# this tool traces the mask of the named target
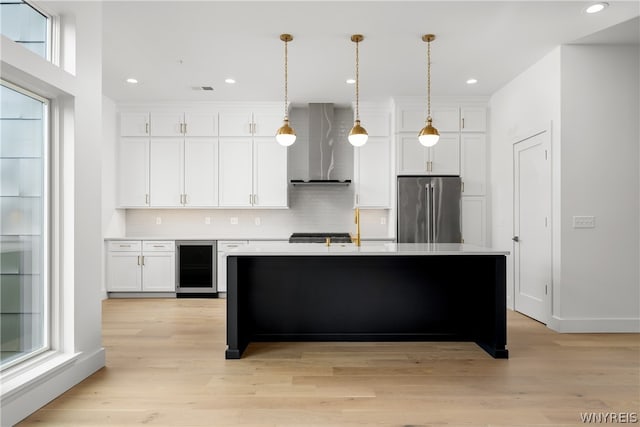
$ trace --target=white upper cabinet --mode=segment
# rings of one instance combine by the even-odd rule
[[[120,113],[120,135],[124,137],[142,137],[149,136],[150,128],[149,117],[149,113]]]
[[[170,137],[181,136],[183,135],[184,119],[184,113],[179,113],[151,112],[151,137],[157,136]]]
[[[274,137],[254,138],[253,155],[253,198],[252,202],[254,207],[287,207],[287,148],[282,146],[276,142]]]
[[[218,142],[217,138],[197,137],[193,138],[189,137],[184,140],[184,191],[183,205],[191,207],[210,207],[218,205],[218,163],[217,159],[218,153]]]
[[[221,111],[219,117],[219,136],[251,136],[253,133],[253,116],[252,112],[242,111]]]
[[[457,133],[447,134],[441,134],[438,142],[435,146],[427,148],[421,145],[418,140],[417,135],[413,134],[404,133],[399,135],[398,140],[398,174],[450,175],[460,175],[460,149],[459,136]]]
[[[363,208],[390,208],[391,202],[390,196],[391,192],[390,175],[391,177],[390,150],[390,141],[389,137],[382,137],[370,136],[367,142],[363,147],[354,147],[354,177],[356,189],[356,206]]]
[[[220,112],[219,128],[220,136],[270,136],[274,137],[278,129],[282,126],[284,115],[283,110],[274,108],[254,109],[249,108],[245,109],[240,109],[224,110]]]
[[[287,148],[279,145],[273,137],[253,138],[247,138],[229,137],[220,139],[220,175],[219,196],[220,206],[229,207],[287,207]]]
[[[217,125],[218,120],[217,113],[184,113],[184,135],[188,137],[211,137],[219,135]]]
[[[467,133],[461,135],[461,176],[463,184],[462,196],[480,196],[485,194],[486,176],[486,147],[485,134],[479,133]]]
[[[253,148],[253,142],[252,138],[248,138],[231,137],[229,138],[220,138],[219,145],[219,204],[223,207],[248,207],[252,206],[253,194],[253,172],[252,168],[253,156],[252,152]]]
[[[188,113],[176,112],[151,112],[151,136],[171,137],[180,136],[196,137],[217,136],[217,113],[205,112],[201,113],[195,112]]]
[[[413,132],[417,135],[426,124],[427,110],[425,106],[408,106],[400,108],[397,112],[397,131],[402,132]],[[459,123],[460,119],[459,110],[458,106],[438,105],[432,105],[432,124],[440,132],[458,132],[460,127]]]
[[[277,110],[273,109],[264,111],[258,110],[253,113],[253,136],[270,137],[276,138],[275,137],[277,130],[283,125],[284,113],[282,109]]]
[[[182,204],[183,197],[184,155],[182,138],[151,138],[150,156],[150,190],[151,198],[150,203],[152,207],[176,207]]]
[[[462,107],[461,110],[460,124],[460,128],[462,132],[486,132],[486,120],[487,120],[485,107]]]
[[[120,139],[119,147],[118,166],[117,178],[118,176],[118,193],[119,205],[122,207],[144,207],[149,206],[149,139],[136,137],[124,137]]]

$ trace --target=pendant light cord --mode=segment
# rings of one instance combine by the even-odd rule
[[[284,68],[284,77],[285,75],[284,88],[285,99],[284,106],[284,116],[285,120],[288,120],[288,110],[287,106],[288,102],[288,41],[285,41],[285,46],[284,53],[285,51]]]
[[[357,40],[356,45],[356,120],[359,120],[359,66],[359,43]]]
[[[427,41],[427,62],[428,66],[427,73],[427,108],[428,106],[427,113],[427,120],[431,120],[431,102],[430,98],[431,90],[431,73],[430,69],[431,57],[431,49],[430,47],[431,41]]]

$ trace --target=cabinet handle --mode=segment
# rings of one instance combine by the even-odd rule
[[[131,245],[129,244],[120,244],[119,247],[131,247]]]
[[[187,126],[187,123],[184,123],[184,134],[187,134],[187,128],[188,130]]]
[[[462,129],[466,128],[465,127],[465,120],[466,119],[462,118]]]
[[[359,203],[359,194],[356,194],[356,205],[360,204]]]
[[[163,248],[165,246],[163,245],[153,245],[153,247],[159,248]]]
[[[252,202],[252,196],[253,195],[249,194],[249,203],[251,206]]]
[[[145,256],[141,256],[142,262],[141,266],[142,265],[143,267],[145,264]]]
[[[256,205],[257,203],[257,195],[254,194],[253,197],[253,204]]]
[[[145,194],[145,204],[149,205],[147,204],[151,203],[149,201],[149,194]]]
[[[187,205],[188,203],[188,198],[187,194],[184,194],[184,205]]]
[[[141,256],[137,256],[137,265],[141,265]]]
[[[149,134],[149,123],[145,123],[145,133],[148,134]]]
[[[462,181],[461,184],[461,190],[464,194],[465,189],[464,191],[464,181]]]

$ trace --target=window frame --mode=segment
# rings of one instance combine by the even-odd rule
[[[52,324],[52,277],[52,229],[51,225],[52,213],[52,177],[51,172],[53,168],[51,155],[52,133],[51,123],[52,101],[47,98],[4,79],[0,78],[0,84],[23,95],[43,103],[43,119],[42,174],[43,178],[42,187],[42,220],[41,227],[42,268],[43,316],[42,329],[43,342],[40,348],[20,356],[0,366],[0,372],[4,372],[11,368],[29,361],[52,350],[52,339],[53,335]]]

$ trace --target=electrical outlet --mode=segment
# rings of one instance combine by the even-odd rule
[[[157,224],[155,225],[161,225],[162,221],[161,217],[156,217],[155,223]]]
[[[260,226],[261,224],[261,218],[259,217],[255,217],[254,220],[254,222],[256,226]]]
[[[595,217],[593,216],[573,216],[573,228],[595,228]]]
[[[386,223],[386,217],[380,217],[380,223],[381,225],[385,225]]]
[[[230,217],[230,224],[235,225],[239,224],[238,223],[238,217]]]
[[[204,223],[207,225],[211,224],[211,218],[209,217],[205,217],[204,219]]]

